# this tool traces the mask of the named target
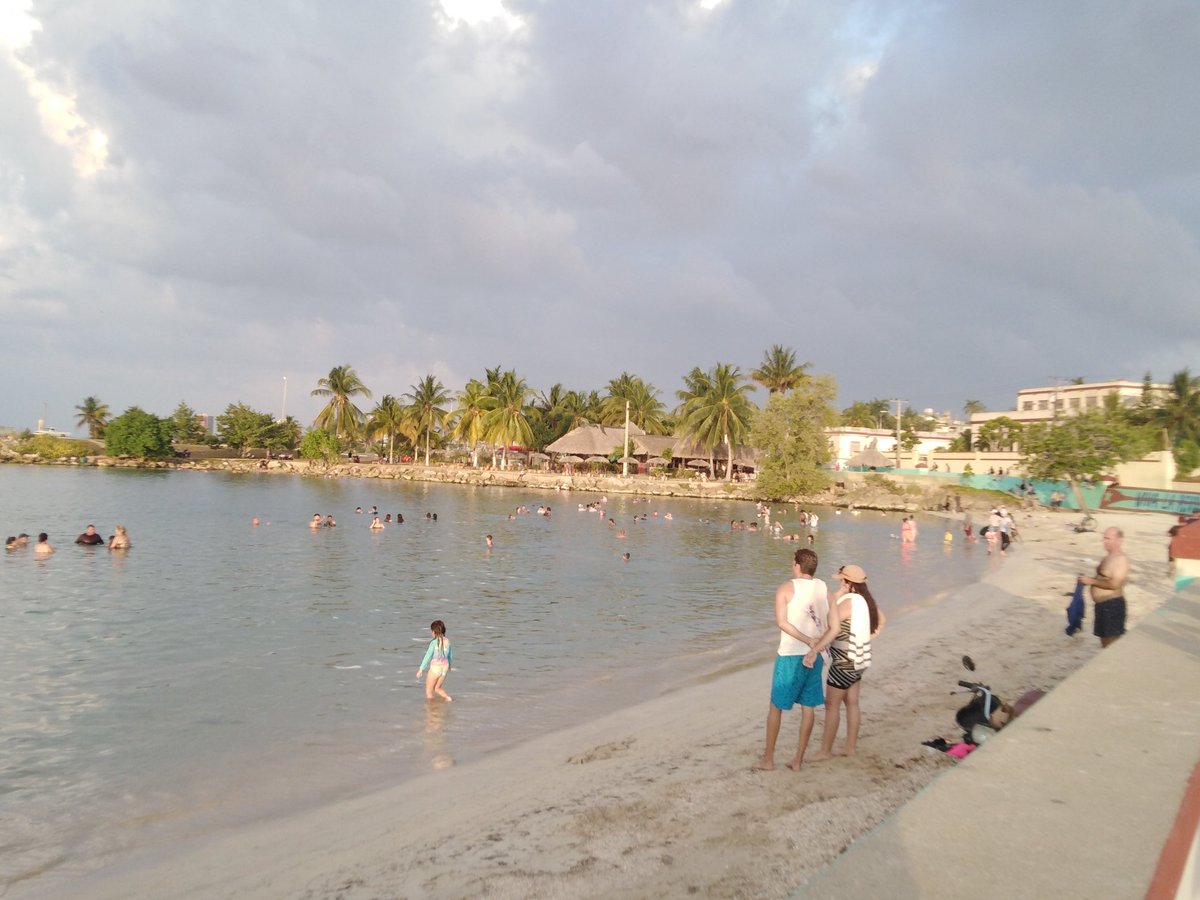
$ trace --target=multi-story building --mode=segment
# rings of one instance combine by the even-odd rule
[[[1014,410],[976,413],[971,416],[970,425],[974,428],[1000,417],[1007,417],[1021,424],[1050,421],[1060,416],[1103,408],[1107,396],[1114,393],[1122,406],[1134,406],[1142,402],[1145,385],[1140,381],[1117,380],[1083,384],[1061,384],[1045,387],[1023,389],[1018,391]],[[1166,384],[1151,384],[1149,388],[1155,403],[1160,402],[1171,389]]]

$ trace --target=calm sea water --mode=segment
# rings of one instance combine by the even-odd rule
[[[0,532],[49,532],[57,554],[35,561],[31,549],[0,556],[0,868],[6,881],[61,866],[85,869],[127,849],[359,792],[444,767],[683,685],[731,664],[769,659],[776,641],[772,607],[774,585],[789,576],[793,545],[759,533],[729,531],[729,518],[755,520],[754,504],[610,497],[602,515],[577,510],[599,495],[280,476],[0,466]],[[941,545],[942,525],[930,519],[915,549],[895,541],[899,517],[824,511],[815,546],[826,577],[847,561],[864,564],[880,602],[891,614],[976,579],[987,563],[982,551]],[[434,618],[446,620],[456,663],[446,685],[456,702],[429,705],[415,676]],[[89,521],[106,537],[118,522],[126,525],[135,548],[124,556],[72,544]],[[406,520],[373,534],[354,509],[374,505]],[[314,511],[335,516],[339,527],[311,531],[306,524]],[[550,505],[553,515],[508,517],[518,505]],[[799,531],[794,509],[775,517]]]

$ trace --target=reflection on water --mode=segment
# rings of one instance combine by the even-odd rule
[[[89,860],[139,838],[128,822],[233,820],[315,801],[474,758],[482,753],[744,663],[769,657],[776,643],[771,600],[797,546],[762,533],[728,530],[730,518],[754,520],[754,504],[611,497],[601,513],[575,511],[595,494],[533,494],[515,489],[213,473],[112,471],[0,466],[4,533],[48,531],[59,552],[44,561],[18,551],[0,558],[0,783],[16,816],[0,819],[0,847],[18,870],[31,870],[56,858]],[[941,546],[937,522],[915,546],[893,541],[900,517],[824,511],[814,547],[822,559],[819,577],[850,561],[865,566],[882,607],[891,613],[974,579],[985,555]],[[444,619],[456,650],[451,704],[425,702],[423,685],[413,679],[433,619]],[[135,548],[123,555],[69,543],[89,520],[107,534],[118,520],[127,526]],[[365,513],[374,504],[406,519],[373,534]],[[789,533],[802,532],[796,507],[777,507],[773,516]],[[337,528],[308,529],[313,512],[335,515]],[[509,515],[549,500],[554,516]]]

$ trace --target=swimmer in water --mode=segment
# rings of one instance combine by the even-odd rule
[[[108,544],[108,549],[113,550],[127,550],[131,548],[131,543],[124,525],[118,524],[115,528],[115,533],[111,538]],[[255,525],[258,525],[258,520],[254,519]]]
[[[371,523],[369,527],[372,530],[383,530],[386,526],[382,523],[377,515],[373,517],[373,518]]]
[[[316,529],[321,527],[323,523],[321,514],[315,512],[309,522],[310,529]]]
[[[485,537],[486,545],[489,550],[493,548],[493,535],[488,533]]]

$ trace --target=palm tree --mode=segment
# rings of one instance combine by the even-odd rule
[[[986,407],[984,403],[975,399],[969,399],[965,401],[963,408],[964,413],[968,420],[975,414],[986,411]]]
[[[79,414],[76,423],[77,427],[87,427],[90,439],[99,439],[103,437],[106,425],[111,417],[109,407],[94,396],[89,396],[84,399],[83,403],[75,408]]]
[[[478,467],[478,443],[483,439],[485,431],[483,422],[487,409],[485,403],[488,395],[486,386],[477,379],[471,379],[456,399],[457,405],[451,416],[451,436],[456,440],[463,441],[471,446],[472,467]]]
[[[807,371],[811,363],[797,364],[795,351],[780,345],[775,345],[765,352],[759,367],[749,374],[752,379],[768,389],[768,393],[784,392],[793,389],[809,377]]]
[[[409,411],[392,395],[386,394],[372,411],[366,423],[366,436],[369,440],[386,439],[388,450],[387,456],[389,464],[394,462],[394,452],[395,438],[405,432],[409,423]]]
[[[1156,417],[1159,424],[1166,429],[1172,446],[1177,446],[1181,440],[1200,440],[1200,376],[1193,376],[1188,367],[1172,375],[1169,390]]]
[[[657,399],[659,392],[653,385],[644,383],[641,378],[625,372],[608,383],[608,395],[601,403],[601,422],[606,425],[624,425],[627,402],[629,406],[630,421],[648,433],[659,434],[666,433],[664,419],[666,412],[665,406]]]
[[[424,377],[418,384],[412,385],[412,391],[404,395],[410,402],[408,409],[415,422],[418,439],[423,434],[425,441],[425,465],[429,466],[431,434],[443,427],[449,414],[443,406],[451,400],[442,383],[433,374]]]
[[[685,377],[685,389],[676,393],[681,401],[678,413],[682,422],[685,435],[695,439],[700,446],[710,450],[723,443],[727,454],[726,480],[732,480],[733,446],[742,441],[749,430],[750,422],[755,408],[746,395],[754,388],[744,378],[739,367],[719,362],[713,369],[706,373],[696,368]]]
[[[528,386],[524,378],[519,378],[514,370],[496,374],[489,387],[484,403],[486,411],[483,421],[485,439],[494,444],[506,446],[513,443],[529,447],[533,442],[533,432],[528,416],[527,404],[533,392]],[[506,468],[506,456],[501,456],[501,467]]]
[[[372,395],[350,365],[334,367],[326,377],[318,380],[318,387],[311,392],[311,396],[330,398],[328,403],[318,414],[314,422],[315,426],[333,434],[340,440],[350,441],[358,436],[365,416],[350,398],[360,394],[370,400]]]

